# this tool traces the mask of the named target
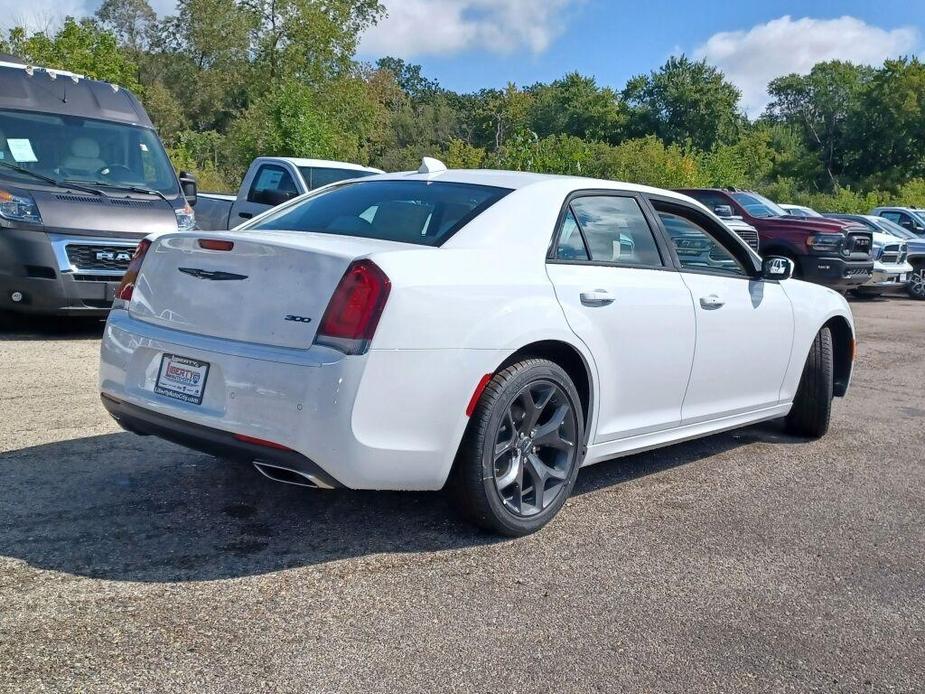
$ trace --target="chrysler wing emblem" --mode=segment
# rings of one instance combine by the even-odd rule
[[[182,267],[178,267],[179,271],[194,277],[198,279],[220,281],[241,280],[245,280],[249,276],[222,271],[213,271],[196,268]]]

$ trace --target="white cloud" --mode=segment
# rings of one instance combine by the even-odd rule
[[[534,53],[542,53],[565,29],[566,10],[578,2],[572,0],[384,0],[389,16],[367,32],[361,39],[360,53],[369,56],[391,55],[404,58],[425,55],[447,55],[472,50],[487,50],[495,53],[506,54],[525,49]]]
[[[695,55],[720,68],[743,92],[743,104],[750,115],[758,115],[769,102],[765,85],[774,78],[789,73],[807,74],[816,62],[837,59],[863,64],[877,65],[887,58],[913,52],[919,44],[919,34],[916,28],[908,27],[886,30],[850,16],[833,19],[800,18],[795,20],[787,15],[747,30],[716,33],[695,50]]]

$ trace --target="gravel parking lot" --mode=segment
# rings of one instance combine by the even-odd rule
[[[549,528],[527,539],[500,541],[453,519],[443,495],[309,491],[271,483],[246,466],[229,464],[162,442],[121,432],[101,409],[95,387],[100,326],[7,322],[0,338],[0,687],[6,691],[123,690],[150,691],[415,691],[538,692],[644,690],[922,691],[925,685],[925,304],[895,299],[854,303],[860,338],[856,377],[848,398],[837,401],[831,435],[814,443],[789,438],[773,423],[595,466],[581,472],[575,496]]]

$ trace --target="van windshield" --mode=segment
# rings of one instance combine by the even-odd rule
[[[303,231],[395,241],[422,245],[439,246],[466,223],[509,193],[509,189],[471,184],[425,181],[380,180],[371,181],[356,180],[301,199],[274,212],[244,229]]]
[[[64,115],[6,110],[0,110],[0,161],[61,181],[71,181],[98,185],[133,186],[156,190],[172,198],[179,193],[179,185],[173,169],[156,134],[151,129],[127,124]],[[0,175],[26,182],[36,180],[7,167],[0,167]]]

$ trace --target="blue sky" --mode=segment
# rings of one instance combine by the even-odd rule
[[[776,0],[709,0],[698,2],[655,0],[383,0],[390,17],[361,38],[361,58],[370,60],[389,53],[423,65],[426,73],[451,89],[466,91],[513,82],[520,85],[552,80],[572,70],[595,76],[600,83],[621,88],[629,76],[654,69],[673,53],[684,52],[718,65],[743,92],[743,106],[756,115],[766,103],[764,87],[770,78],[791,72],[805,72],[818,60],[838,58],[874,65],[899,54],[921,54],[925,48],[925,0],[817,0],[813,2]],[[92,13],[102,0],[0,0],[0,26],[24,22],[34,27],[52,26],[66,14],[83,15]],[[173,12],[175,0],[148,0],[162,14]]]

